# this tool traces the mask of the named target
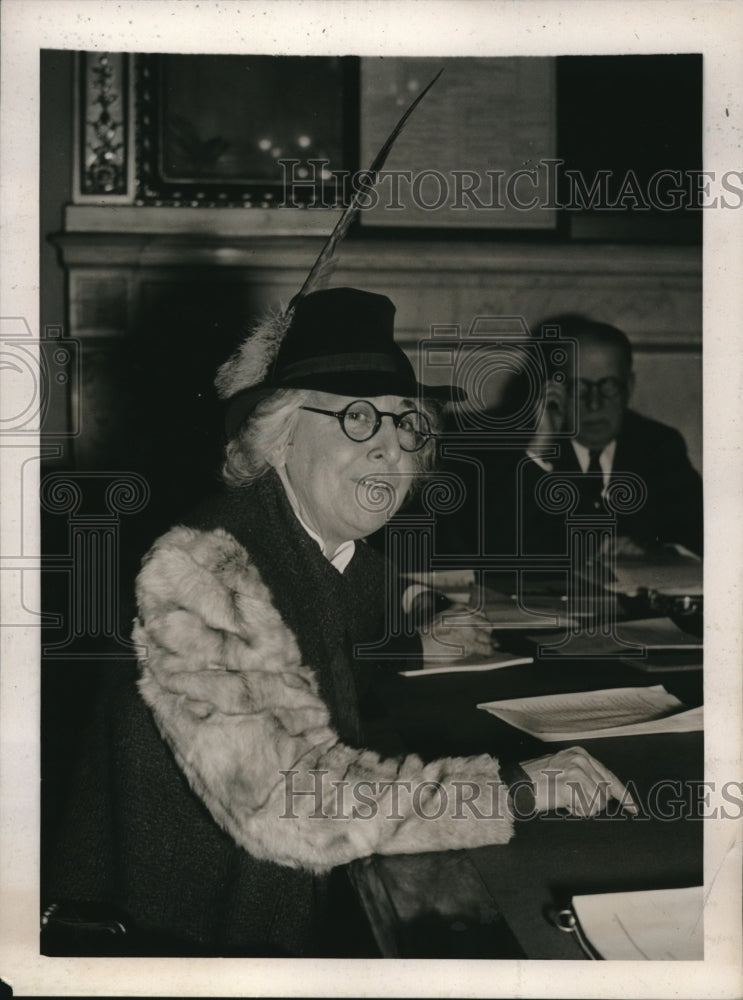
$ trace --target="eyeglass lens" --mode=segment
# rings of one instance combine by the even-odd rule
[[[578,390],[580,401],[587,401],[591,396],[595,388],[600,397],[606,399],[610,399],[615,398],[621,394],[626,384],[621,380],[611,376],[608,376],[596,381],[591,381],[584,379],[578,380]]]
[[[384,416],[390,416],[396,426],[400,447],[406,451],[416,451],[423,447],[430,433],[430,425],[425,415],[415,411],[408,411],[402,414],[381,413],[369,401],[356,401],[344,409],[342,417],[342,428],[350,439],[360,442],[371,439],[377,432]]]

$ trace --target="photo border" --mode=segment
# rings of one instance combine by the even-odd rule
[[[5,0],[2,6],[2,222],[2,317],[20,317],[38,334],[39,50],[45,48],[115,51],[203,51],[206,38],[211,52],[263,51],[405,55],[417,54],[540,55],[588,52],[701,51],[705,57],[705,169],[716,173],[743,168],[743,68],[739,56],[743,8],[723,0],[616,2],[513,0],[380,4],[356,2],[159,2]],[[102,995],[441,996],[737,997],[741,995],[740,824],[708,820],[705,828],[706,960],[699,963],[569,963],[569,975],[559,962],[445,961],[346,962],[311,960],[293,960],[173,959],[48,959],[38,954],[39,708],[38,629],[3,629],[0,693],[1,874],[0,969],[16,995]],[[741,212],[709,208],[704,217],[704,418],[707,596],[705,701],[707,714],[706,763],[708,780],[723,781],[739,775],[741,740],[741,557],[743,542],[740,458],[743,385],[739,331],[743,317]],[[3,538],[25,518],[29,555],[38,552],[38,511],[18,509],[17,484],[2,476]],[[3,607],[17,577],[0,572]],[[38,607],[38,591],[30,580],[26,599]],[[9,455],[0,450],[4,470]]]

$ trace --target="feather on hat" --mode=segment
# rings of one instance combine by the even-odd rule
[[[363,198],[373,186],[395,142],[414,110],[441,75],[442,69],[409,106],[377,154],[369,169],[361,175],[357,191],[333,230],[299,291],[285,309],[270,311],[250,330],[245,340],[227,361],[220,366],[214,383],[219,397],[228,402],[227,431],[230,437],[259,400],[281,386],[271,377],[283,341],[290,327],[296,335],[298,324],[294,322],[299,304],[316,293],[330,279],[337,262],[336,251],[358,215]],[[399,368],[407,364],[405,384],[411,383],[430,395],[446,395],[450,398],[463,398],[464,394],[452,387],[436,387],[418,386],[414,379],[412,368],[399,347],[391,344],[391,327],[380,331],[380,336],[385,343],[379,350],[390,355],[382,364]],[[353,308],[367,315],[369,311],[387,314],[378,301],[385,297],[350,289],[344,289],[355,294],[342,300],[350,322]],[[344,372],[349,370],[348,361],[354,353],[354,346],[349,343]],[[335,297],[336,306],[342,299]],[[287,385],[284,377],[280,382]]]
[[[273,309],[267,312],[249,332],[246,338],[229,359],[219,367],[214,384],[220,398],[226,400],[243,390],[264,382],[277,355],[279,348],[289,326],[292,314],[290,310]]]

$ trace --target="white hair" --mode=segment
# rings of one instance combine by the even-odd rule
[[[227,445],[222,474],[225,481],[232,485],[246,485],[262,476],[284,451],[292,437],[301,407],[312,398],[312,390],[296,389],[280,389],[258,404],[253,412],[241,425]]]

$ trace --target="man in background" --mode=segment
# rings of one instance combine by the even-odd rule
[[[641,556],[664,544],[678,544],[700,555],[703,549],[702,482],[689,460],[684,440],[676,430],[628,408],[635,382],[631,345],[625,334],[615,327],[571,313],[542,322],[541,327],[559,328],[561,337],[577,341],[577,363],[574,377],[559,379],[549,371],[539,429],[526,452],[531,462],[524,465],[520,509],[515,512],[521,519],[524,538],[530,552],[553,552],[565,540],[564,515],[550,514],[535,501],[539,478],[550,472],[569,473],[580,489],[579,514],[602,511],[612,479],[626,472],[638,477],[644,487],[644,502],[634,511],[616,514],[616,554]],[[558,436],[574,415],[576,432],[573,437]]]
[[[559,329],[559,337],[539,338],[544,351],[543,389],[528,410],[536,373],[520,371],[517,359],[507,368],[513,375],[513,391],[495,415],[503,420],[503,428],[495,432],[489,424],[463,431],[453,416],[446,434],[447,450],[440,467],[458,481],[462,502],[435,514],[433,554],[458,560],[457,565],[474,568],[483,558],[491,577],[500,561],[504,579],[491,578],[492,587],[513,591],[517,569],[529,574],[530,585],[555,571],[555,557],[569,557],[567,510],[550,509],[549,498],[565,498],[558,484],[567,481],[579,492],[579,503],[571,514],[610,514],[616,525],[615,556],[653,556],[661,546],[677,544],[701,556],[703,545],[702,481],[688,458],[685,442],[676,429],[637,413],[629,407],[635,382],[630,341],[621,330],[574,313],[543,320],[533,332]],[[623,514],[605,503],[613,482],[616,490],[629,478],[641,495],[642,503]],[[553,350],[562,341],[576,343],[576,363],[571,369],[551,367],[549,358],[556,354],[569,358],[572,352]],[[513,423],[514,412],[529,412],[520,426]],[[424,513],[418,499],[404,513]]]

